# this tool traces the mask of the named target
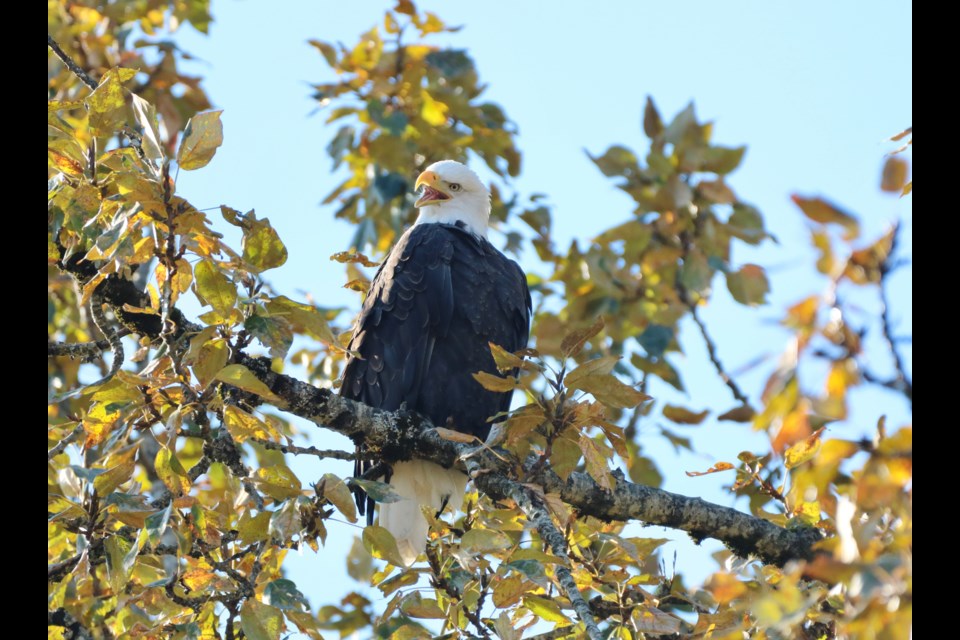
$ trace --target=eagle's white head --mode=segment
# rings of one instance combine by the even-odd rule
[[[491,208],[489,191],[477,175],[465,165],[452,160],[443,160],[430,165],[418,178],[415,184],[415,191],[424,188],[414,206],[421,210],[415,224],[434,223],[454,224],[460,220],[476,235],[486,239]]]

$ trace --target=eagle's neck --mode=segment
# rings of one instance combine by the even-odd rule
[[[489,199],[485,202],[474,199],[465,199],[461,200],[455,199],[437,204],[420,208],[420,212],[415,224],[436,223],[455,225],[458,221],[463,223],[472,233],[487,240],[490,210]]]

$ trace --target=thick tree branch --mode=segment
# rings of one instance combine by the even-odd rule
[[[573,473],[564,481],[547,466],[543,466],[533,477],[525,479],[542,485],[545,492],[559,492],[563,500],[583,514],[605,520],[636,520],[686,531],[698,542],[706,538],[716,538],[741,557],[756,556],[766,563],[781,565],[791,560],[812,558],[812,544],[822,537],[816,529],[786,529],[734,509],[626,481],[620,473],[615,472],[616,485],[612,491],[603,490],[587,473]],[[354,439],[362,438],[373,454],[391,462],[411,458],[422,458],[449,467],[475,448],[442,439],[426,418],[409,411],[386,412],[341,397],[332,392],[272,371],[268,359],[243,356],[238,361],[252,370],[285,404],[279,408]],[[482,451],[469,459],[484,471],[474,478],[478,487],[494,499],[515,499],[515,484],[504,464],[490,452]],[[534,466],[532,460],[524,466],[529,474]]]
[[[48,450],[48,460],[50,460],[64,451],[68,445],[75,441],[84,431],[82,423],[79,423],[70,433],[61,440],[55,446]]]
[[[546,492],[559,492],[563,500],[583,514],[605,520],[636,520],[686,531],[697,541],[709,538],[719,539],[741,558],[754,555],[764,562],[781,565],[791,560],[812,558],[812,544],[822,537],[816,529],[784,529],[765,520],[708,502],[629,482],[615,472],[616,486],[609,491],[599,487],[587,473],[572,473],[564,481],[546,465],[522,481],[540,483]],[[271,370],[269,359],[252,357],[239,352],[234,361],[247,367],[280,398],[279,408],[357,441],[362,439],[373,455],[387,462],[416,458],[429,460],[450,468],[470,452],[470,466],[483,471],[473,478],[479,489],[494,499],[514,498],[518,477],[489,451],[476,452],[474,447],[441,439],[428,419],[409,411],[386,412],[343,398],[335,393]],[[127,280],[111,276],[101,284],[104,299],[111,304],[123,324],[139,334],[159,338],[161,327],[158,316],[123,312],[124,303],[133,307],[146,306],[146,295]],[[201,327],[188,321],[175,307],[170,314],[178,336],[198,332]],[[63,266],[69,271],[82,273],[93,266],[79,261]],[[528,461],[523,472],[531,474],[534,464]]]

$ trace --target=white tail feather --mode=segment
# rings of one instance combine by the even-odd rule
[[[389,530],[396,540],[402,560],[408,568],[426,548],[428,525],[421,511],[420,505],[426,505],[438,512],[446,500],[448,505],[455,510],[462,506],[467,478],[465,474],[455,469],[446,469],[436,464],[420,460],[395,463],[390,483],[395,493],[401,497],[400,501],[380,504],[380,525]]]

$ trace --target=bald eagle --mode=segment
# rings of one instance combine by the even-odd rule
[[[391,412],[404,406],[429,418],[433,424],[486,439],[490,429],[488,418],[509,409],[512,394],[485,390],[471,375],[476,372],[497,373],[489,347],[491,342],[513,352],[527,347],[531,302],[524,272],[487,240],[491,195],[477,175],[461,163],[448,160],[432,164],[416,179],[415,190],[423,189],[415,205],[421,211],[414,225],[402,235],[379,268],[366,297],[348,349],[358,355],[350,358],[345,368],[340,395]],[[408,567],[425,548],[428,525],[420,509],[423,504],[438,512],[448,505],[455,509],[461,507],[466,481],[464,473],[418,459],[395,463],[388,479],[400,501],[380,504],[380,525],[389,530],[397,541],[401,556]],[[356,500],[361,515],[366,514],[368,524],[373,524],[373,501],[357,488]],[[359,476],[374,466],[360,442],[354,475]]]

